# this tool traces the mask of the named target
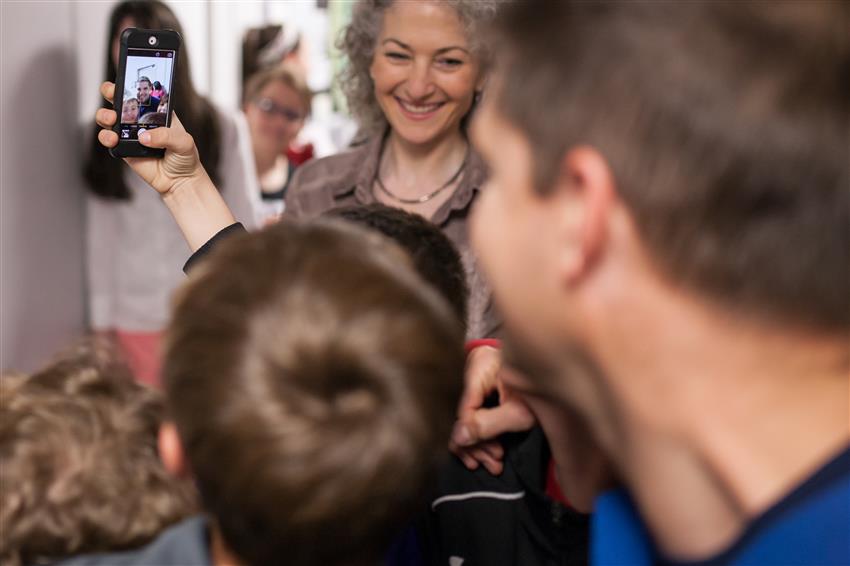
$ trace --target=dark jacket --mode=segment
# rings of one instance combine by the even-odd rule
[[[585,565],[588,560],[589,516],[570,509],[545,495],[546,472],[551,457],[542,429],[536,428],[528,433],[505,435],[504,442],[506,452],[504,470],[500,476],[493,476],[481,467],[475,471],[468,470],[454,457],[440,476],[438,492],[432,500],[428,515],[421,530],[422,547],[427,563],[442,566],[562,566]]]

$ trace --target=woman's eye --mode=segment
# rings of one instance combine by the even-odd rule
[[[451,68],[459,67],[463,64],[463,60],[452,58],[442,58],[438,59],[438,63],[443,66]]]
[[[385,55],[387,57],[394,60],[405,60],[409,58],[406,54],[398,52],[386,52]]]

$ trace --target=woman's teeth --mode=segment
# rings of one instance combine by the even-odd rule
[[[438,103],[423,105],[419,105],[408,103],[404,101],[399,99],[400,105],[408,112],[415,114],[426,114],[437,110],[443,103]]]

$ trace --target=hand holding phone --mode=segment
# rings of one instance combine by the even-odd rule
[[[118,137],[118,144],[109,151],[115,157],[162,157],[164,153],[162,149],[147,147],[139,142],[139,135],[160,127],[169,127],[171,118],[170,100],[174,100],[173,79],[181,43],[180,35],[171,30],[149,30],[129,28],[122,31],[113,106],[119,117],[113,128]]]
[[[171,127],[158,127],[142,133],[136,144],[147,149],[159,151],[164,157],[129,157],[125,159],[129,166],[146,182],[164,196],[173,193],[175,189],[194,180],[209,179],[201,164],[193,138],[188,134],[177,116],[173,114]],[[96,123],[103,128],[98,134],[98,139],[101,144],[113,151],[120,145],[120,139],[114,128],[120,122],[116,111],[102,108],[96,112]],[[112,102],[116,88],[113,83],[105,82],[101,85],[101,93],[107,101]]]
[[[172,127],[161,127],[148,131],[141,135],[138,143],[148,148],[156,148],[164,151],[164,158],[146,157],[128,157],[123,159],[139,176],[159,193],[184,235],[191,250],[195,251],[221,230],[236,221],[202,165],[192,136],[187,133],[177,116],[173,115]],[[112,127],[119,122],[117,112],[102,107],[96,114],[96,121],[103,129],[98,134],[98,141],[107,148],[116,148],[120,140]],[[115,87],[114,83],[106,82],[101,85],[101,94],[112,103]]]

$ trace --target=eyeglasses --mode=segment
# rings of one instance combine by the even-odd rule
[[[273,115],[278,115],[290,122],[295,122],[300,121],[304,118],[300,112],[291,108],[280,106],[275,103],[269,98],[262,98],[255,101],[255,104],[263,113]]]

